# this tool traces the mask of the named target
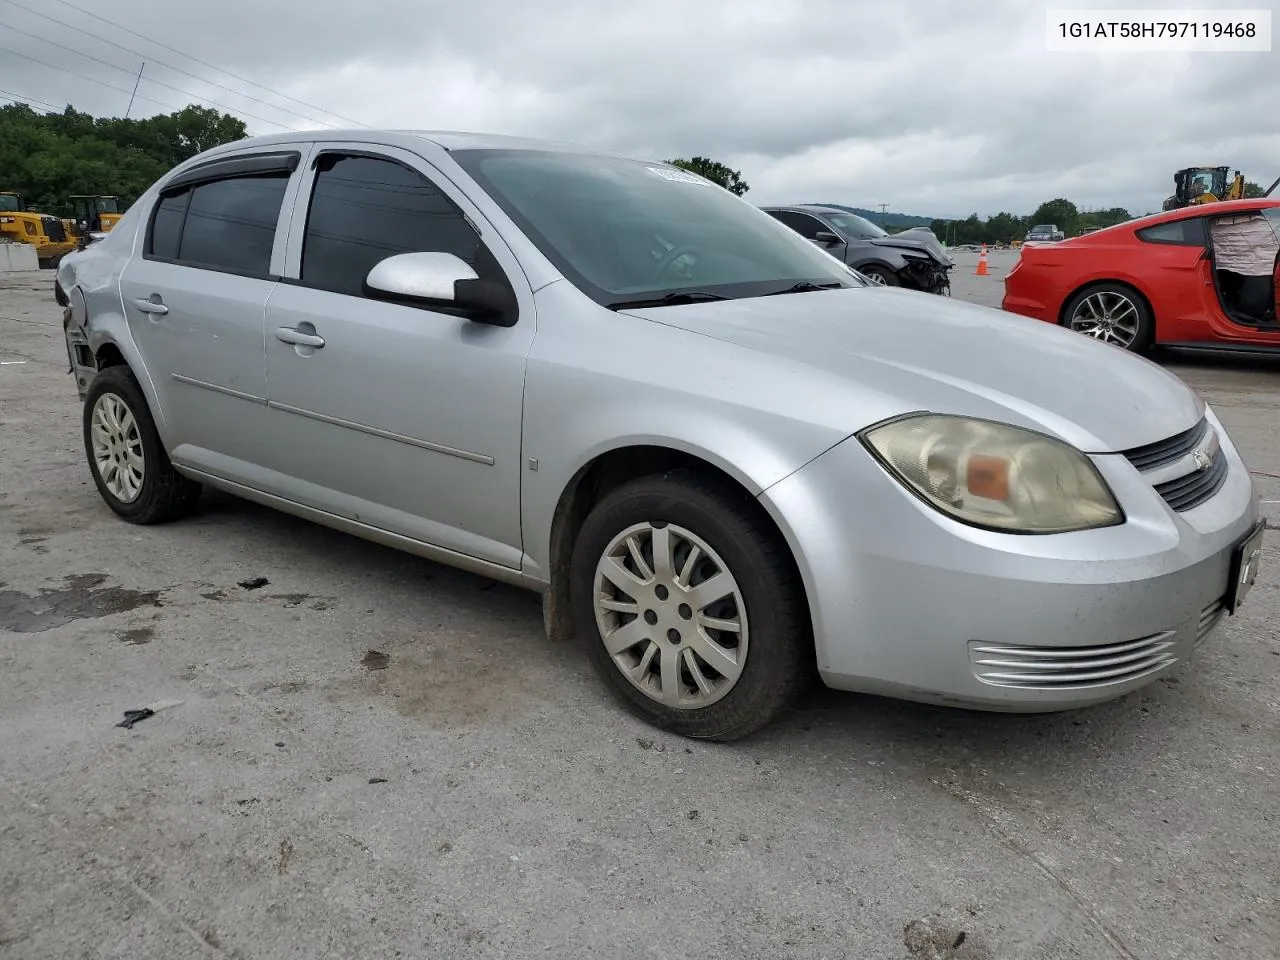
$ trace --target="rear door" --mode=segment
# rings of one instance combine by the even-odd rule
[[[287,496],[336,515],[497,564],[517,569],[523,551],[520,524],[521,429],[525,363],[534,335],[532,290],[513,255],[476,207],[441,172],[416,154],[390,147],[320,143],[307,175],[294,221],[285,281],[273,292],[267,309],[266,342],[273,463]],[[520,316],[512,327],[491,326],[444,312],[368,298],[362,286],[370,268],[386,257],[405,252],[451,252],[469,263],[483,277],[506,283],[515,291]],[[323,341],[321,346],[300,346],[276,337],[280,331],[302,331]]]
[[[304,150],[300,148],[273,153],[235,155],[182,172],[165,185],[143,228],[142,243],[122,273],[120,284],[124,309],[161,409],[163,435],[173,461],[239,481],[252,483],[266,450],[266,375],[263,330],[265,307],[283,260],[288,215]]]

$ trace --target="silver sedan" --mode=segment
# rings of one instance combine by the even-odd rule
[[[1139,688],[1189,656],[1224,615],[1237,609],[1256,575],[1262,533],[1253,481],[1214,412],[1177,377],[1124,351],[994,310],[868,283],[829,254],[722,187],[672,166],[567,145],[461,134],[327,131],[241,140],[183,162],[146,192],[107,236],[63,261],[58,273],[70,362],[82,402],[87,465],[106,505],[135,524],[175,520],[196,511],[202,486],[217,488],[347,532],[542,592],[548,635],[575,640],[620,701],[652,724],[693,737],[733,740],[769,723],[815,675],[832,687],[984,709],[1041,711],[1093,704]]]

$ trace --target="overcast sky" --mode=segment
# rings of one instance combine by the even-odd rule
[[[1083,208],[1123,206],[1135,214],[1157,211],[1179,166],[1229,164],[1265,187],[1280,174],[1280,45],[1269,53],[1110,54],[1047,52],[1045,9],[1068,6],[1110,10],[1177,3],[1022,0],[646,0],[362,0],[221,0],[213,5],[154,0],[0,0],[0,97],[32,98],[101,115],[123,115],[142,59],[148,61],[131,115],[173,110],[196,98],[245,117],[251,133],[360,124],[406,128],[472,130],[571,140],[651,158],[706,155],[740,170],[756,203],[827,201],[939,217],[1032,212],[1039,202],[1063,195]],[[1226,4],[1202,0],[1184,7],[1277,9],[1278,0]],[[270,88],[255,87],[195,61],[192,57]],[[336,112],[337,116],[279,97],[278,93]],[[95,10],[134,35],[80,11]],[[98,63],[27,34],[87,53]],[[211,80],[214,86],[162,64]]]

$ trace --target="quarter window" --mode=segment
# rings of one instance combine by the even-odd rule
[[[164,197],[157,207],[152,223],[148,247],[149,256],[192,266],[254,276],[268,276],[277,225],[289,174],[282,173],[223,179],[187,187]]]
[[[446,252],[458,256],[484,277],[494,269],[476,231],[447,197],[424,176],[390,159],[333,154],[320,157],[307,221],[301,264],[301,280],[305,285],[361,297],[366,276],[378,262],[393,255],[411,252]]]
[[[1202,246],[1206,241],[1205,226],[1203,217],[1195,217],[1172,221],[1137,231],[1139,238],[1147,242],[1179,245]]]

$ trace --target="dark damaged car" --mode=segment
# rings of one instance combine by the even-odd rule
[[[933,232],[926,228],[913,228],[893,235],[862,216],[834,205],[800,204],[787,206],[765,206],[763,210],[876,283],[946,295],[950,294],[950,270],[955,265]]]

